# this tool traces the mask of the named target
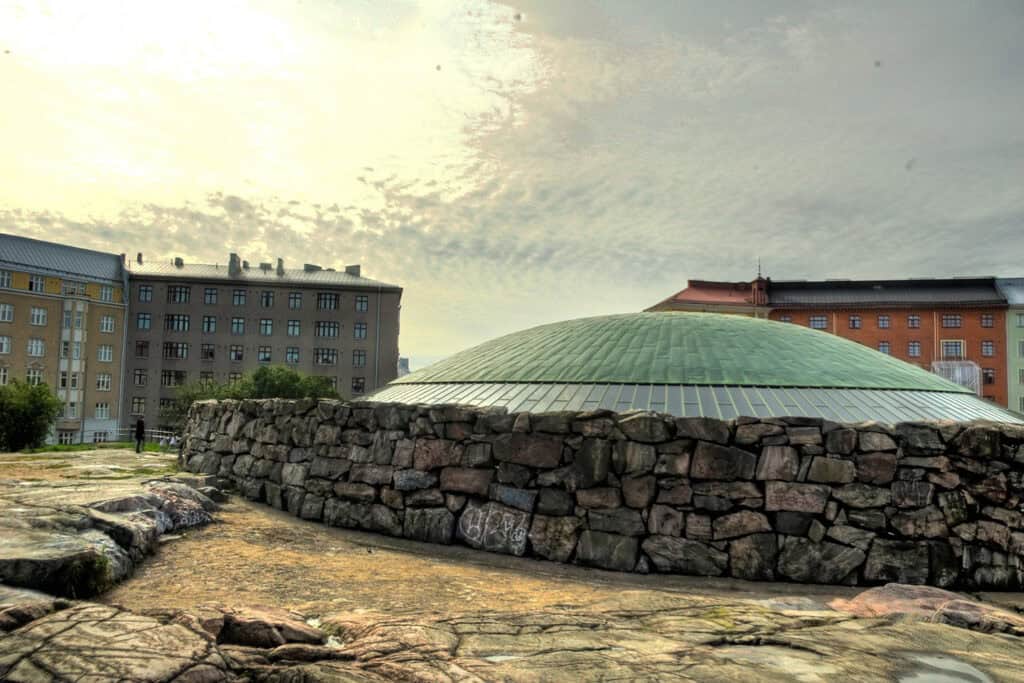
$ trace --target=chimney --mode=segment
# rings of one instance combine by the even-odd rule
[[[283,276],[285,271],[284,270],[283,259],[278,257],[276,271],[278,276]]]
[[[182,268],[184,264],[183,258],[179,257],[175,257],[174,262],[175,267],[178,268]]]
[[[319,271],[322,269],[319,265],[306,263],[303,267],[304,272],[309,273]]]
[[[760,276],[751,283],[752,303],[757,306],[768,306],[767,280]]]
[[[243,260],[242,263],[242,267],[244,270],[248,270],[250,266],[249,262],[247,260]]]
[[[229,272],[229,277],[235,277],[239,275],[241,269],[240,264],[240,259],[237,253],[230,253],[229,258],[229,262],[228,266]]]
[[[345,268],[345,273],[354,276],[359,277],[361,272],[360,264],[356,264],[354,265],[347,265]]]
[[[142,252],[138,252],[136,258],[137,263],[140,265],[144,264],[143,263],[143,254]]]

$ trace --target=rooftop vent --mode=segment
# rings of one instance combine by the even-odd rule
[[[283,259],[279,258],[277,260],[277,266],[276,271],[278,276],[283,276],[285,271],[284,272],[284,268]]]
[[[228,266],[229,272],[229,277],[237,276],[240,272],[241,268],[240,263],[240,259],[237,253],[230,253],[229,258],[229,262]]]
[[[184,266],[184,262],[182,258],[180,257],[175,257],[174,262],[175,267],[177,268],[181,268]]]
[[[249,262],[247,260],[243,260],[242,263],[242,268],[247,271],[250,267],[250,266]]]
[[[345,268],[345,273],[352,276],[359,277],[361,272],[361,268],[359,264],[353,265],[347,265]]]
[[[264,271],[268,271],[272,269],[272,264],[268,262],[261,262],[259,265],[260,270]]]
[[[311,273],[309,272],[314,272],[322,270],[322,269],[319,265],[306,263],[303,267],[304,272]]]
[[[143,254],[142,252],[138,252],[136,258],[137,263],[140,265],[144,264],[143,263]]]

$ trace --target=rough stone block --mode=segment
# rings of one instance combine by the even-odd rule
[[[874,509],[851,509],[846,511],[849,523],[866,529],[879,530],[885,530],[887,521],[885,514],[882,510]]]
[[[575,500],[573,496],[567,492],[556,489],[545,488],[540,490],[537,505],[537,512],[544,515],[555,516],[562,516],[571,514],[575,506]]]
[[[348,472],[351,467],[351,462],[344,459],[324,457],[315,457],[310,464],[309,476],[336,480]]]
[[[612,451],[610,442],[603,439],[589,438],[583,440],[582,446],[575,457],[575,470],[577,485],[581,488],[588,488],[605,482],[611,467]]]
[[[857,480],[867,484],[887,484],[893,481],[896,470],[896,453],[873,452],[856,456],[854,460],[856,468]]]
[[[862,452],[883,451],[896,451],[897,445],[891,437],[882,433],[871,431],[863,431],[859,433],[859,448]]]
[[[890,521],[893,528],[905,537],[912,538],[937,538],[949,536],[949,530],[942,513],[934,504],[916,510],[904,511],[894,515]]]
[[[621,496],[618,488],[608,487],[600,487],[602,488],[584,489],[576,492],[576,496],[577,504],[588,509],[603,508],[616,508],[621,506]]]
[[[771,526],[763,513],[744,510],[717,518],[713,524],[713,540],[725,540],[755,533],[771,531]]]
[[[689,453],[674,454],[664,453],[659,455],[653,471],[656,475],[677,476],[686,476],[689,471],[691,456]]]
[[[499,484],[495,484],[490,487],[489,495],[491,499],[514,508],[529,512],[533,511],[538,495],[538,491],[523,489]]]
[[[525,554],[531,515],[495,502],[480,503],[471,499],[462,513],[457,526],[457,536],[472,547],[489,551],[520,556]]]
[[[555,468],[561,463],[562,441],[557,437],[553,436],[531,435],[518,432],[496,436],[492,450],[494,458],[499,461],[539,468]]]
[[[786,431],[790,445],[798,445],[802,446],[817,445],[821,445],[823,442],[821,431],[819,427],[787,427]]]
[[[766,485],[765,510],[770,511],[788,511],[818,514],[824,512],[831,490],[826,485],[776,481],[767,481]]]
[[[895,481],[891,486],[893,504],[902,508],[923,507],[931,503],[934,492],[934,485],[923,481]]]
[[[333,488],[335,495],[343,499],[360,502],[372,502],[376,496],[376,490],[373,486],[364,483],[346,482],[337,482]]]
[[[656,493],[657,483],[655,477],[649,475],[641,477],[627,477],[623,478],[621,483],[623,499],[626,505],[633,508],[643,509],[649,506],[654,499]]]
[[[712,479],[728,481],[735,480],[748,480],[754,477],[757,458],[751,453],[739,449],[721,446],[705,442],[700,442],[697,447],[691,463],[690,474],[693,479]]]
[[[717,419],[700,417],[690,417],[686,418],[676,418],[675,423],[677,437],[686,438],[720,444],[728,444],[730,436],[730,428],[728,423]]]
[[[808,481],[826,483],[850,483],[854,481],[856,472],[854,463],[848,460],[816,456],[812,461],[808,475]]]
[[[850,484],[833,489],[832,495],[848,507],[860,508],[882,507],[891,504],[891,489],[859,484]]]
[[[648,531],[652,534],[670,536],[678,536],[682,535],[684,527],[684,513],[671,507],[663,505],[653,505],[648,516]]]
[[[854,429],[844,428],[840,428],[828,432],[825,436],[825,447],[828,452],[844,455],[849,455],[854,451],[857,445],[857,433]]]
[[[437,475],[420,470],[412,469],[406,469],[404,470],[398,470],[393,473],[393,485],[396,490],[401,491],[411,491],[429,488],[435,486],[438,481]]]
[[[645,534],[645,526],[639,511],[623,508],[609,510],[589,510],[588,515],[589,529],[596,531],[601,531],[628,536],[640,536]]]
[[[755,445],[759,443],[763,437],[782,434],[786,431],[782,426],[766,423],[756,422],[756,423],[737,425],[734,442],[738,445]]]
[[[615,471],[621,474],[645,474],[652,471],[657,459],[657,453],[654,446],[631,441],[622,441],[617,444],[615,452]]]
[[[640,545],[658,572],[711,576],[719,576],[723,574],[728,564],[728,555],[723,552],[701,542],[685,538],[670,536],[649,536]]]
[[[455,442],[442,439],[429,439],[417,438],[414,443],[413,454],[413,465],[416,469],[424,471],[437,468],[459,465],[462,455],[462,450]]]
[[[454,515],[445,508],[420,508],[405,510],[402,535],[406,538],[432,543],[443,544],[451,544],[454,536],[456,519]]]
[[[465,468],[459,467],[449,467],[441,470],[440,479],[440,487],[442,491],[465,493],[486,497],[494,474],[494,470],[488,469]]]
[[[806,536],[813,518],[810,514],[788,511],[779,511],[775,517],[775,529],[778,533],[796,536]]]
[[[759,580],[766,581],[774,579],[774,569],[776,565],[778,553],[777,540],[775,534],[769,533],[760,533],[733,540],[729,545],[731,576],[747,580]]]
[[[761,480],[773,480],[792,481],[796,479],[799,470],[800,459],[796,449],[786,446],[767,446],[762,449],[756,472],[756,479]]]
[[[827,533],[827,537],[840,543],[858,548],[866,552],[870,547],[871,543],[876,535],[870,531],[856,527],[847,525],[837,525],[829,528]]]
[[[637,557],[638,539],[634,537],[625,536],[590,530],[581,532],[576,550],[576,562],[584,565],[619,571],[632,571],[636,564]]]
[[[412,491],[405,494],[405,503],[406,507],[431,507],[440,506],[445,504],[445,497],[438,488]]]
[[[492,462],[491,452],[492,448],[491,444],[487,443],[473,443],[465,447],[461,462],[462,466],[467,467],[484,467],[491,466]]]
[[[712,523],[711,516],[694,513],[688,513],[686,517],[686,537],[692,540],[710,541],[712,538]]]
[[[869,552],[864,570],[864,579],[873,582],[894,582],[908,584],[926,584],[929,574],[929,550],[927,545],[922,543],[876,539]]]
[[[672,438],[668,423],[661,417],[654,414],[644,413],[636,413],[618,419],[617,426],[628,439],[645,443],[658,443],[666,441]]]
[[[669,479],[671,480],[662,480],[659,485],[659,491],[656,499],[658,503],[670,505],[689,505],[693,498],[693,490],[686,480]]]
[[[535,553],[543,558],[560,562],[568,562],[577,544],[578,537],[583,525],[582,520],[574,516],[548,516],[539,514],[534,516],[528,536],[532,548]]]
[[[522,488],[528,484],[532,477],[532,472],[529,468],[511,463],[504,462],[499,464],[496,469],[498,482]]]
[[[806,538],[788,538],[779,555],[777,570],[779,575],[794,581],[809,583],[839,583],[863,564],[866,557],[865,553],[860,549],[830,542],[816,543]]]

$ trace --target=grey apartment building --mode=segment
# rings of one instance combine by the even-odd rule
[[[129,284],[127,334],[122,421],[128,425],[143,416],[149,428],[160,424],[160,407],[174,398],[177,385],[196,380],[231,381],[263,365],[281,365],[330,378],[341,396],[356,398],[369,393],[397,377],[399,317],[402,288],[362,277],[359,266],[349,266],[340,271],[309,264],[296,268],[286,268],[282,261],[252,265],[231,253],[227,265],[191,264],[179,258],[169,262],[146,262],[141,254],[128,264]]]

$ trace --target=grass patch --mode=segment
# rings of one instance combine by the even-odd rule
[[[44,445],[40,447],[23,450],[19,453],[28,454],[73,452],[88,451],[106,449],[134,449],[135,445],[134,442],[103,442],[101,443],[59,444]],[[173,451],[168,446],[163,449],[156,443],[145,443],[142,449],[146,452],[152,452],[156,453]]]

